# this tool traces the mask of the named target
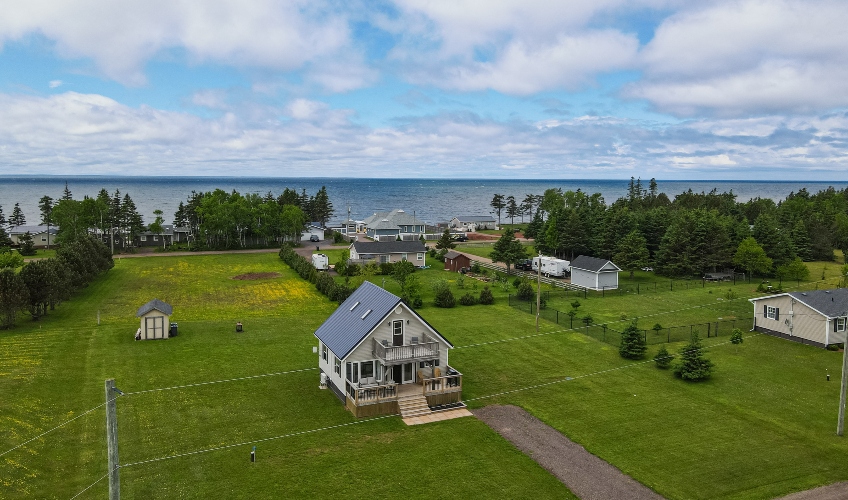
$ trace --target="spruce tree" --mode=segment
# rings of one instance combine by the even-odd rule
[[[66,180],[65,185],[63,192],[62,200],[70,200],[72,199],[72,195],[70,189],[69,189],[67,181]]]
[[[681,358],[679,363],[674,368],[674,372],[677,377],[687,381],[697,381],[704,380],[710,377],[714,364],[704,356],[700,338],[697,332],[693,332],[690,343],[686,345],[680,353]]]
[[[11,226],[21,226],[26,224],[26,220],[24,215],[19,205],[19,203],[15,203],[12,213],[8,221]]]
[[[644,355],[647,349],[645,337],[639,329],[635,320],[622,332],[619,350],[621,357],[628,359],[641,359]]]
[[[662,345],[653,359],[657,367],[661,369],[667,369],[670,365],[674,357],[674,356],[669,353],[665,345]]]
[[[455,248],[455,244],[453,243],[453,239],[450,232],[450,228],[445,228],[445,229],[442,235],[435,245],[437,249],[451,249]]]
[[[506,205],[504,196],[500,194],[495,194],[490,204],[493,209],[493,213],[497,214],[498,220],[498,225],[500,225],[501,219],[501,214]]]

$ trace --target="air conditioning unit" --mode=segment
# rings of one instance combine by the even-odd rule
[[[327,376],[325,373],[321,373],[320,376],[320,383],[319,388],[322,389],[326,389],[327,387]]]

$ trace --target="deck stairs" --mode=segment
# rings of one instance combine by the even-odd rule
[[[421,393],[398,396],[398,404],[401,415],[403,419],[428,415],[432,413],[425,397]]]

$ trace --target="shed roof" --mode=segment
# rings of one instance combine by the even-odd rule
[[[418,240],[413,241],[399,241],[377,242],[367,242],[357,241],[353,243],[354,250],[360,254],[379,254],[402,253],[418,253],[426,251],[426,247]]]
[[[570,263],[571,267],[584,270],[598,273],[604,271],[621,271],[621,269],[609,260],[580,255]]]
[[[461,253],[454,250],[450,250],[445,254],[445,258],[453,260],[459,257],[464,257],[468,258],[467,256]]]
[[[848,289],[844,288],[827,290],[818,290],[802,292],[793,292],[749,299],[749,301],[754,302],[775,297],[789,296],[815,310],[828,318],[834,318],[848,316]]]
[[[351,294],[315,332],[316,337],[330,349],[338,358],[343,359],[400,303],[401,299],[371,282],[366,281]]]
[[[139,308],[137,312],[137,317],[142,316],[153,310],[157,310],[169,316],[173,313],[172,306],[158,299],[154,299]]]

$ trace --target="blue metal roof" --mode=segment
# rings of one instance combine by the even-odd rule
[[[338,358],[343,359],[400,303],[401,299],[372,283],[366,281],[357,289],[350,296],[315,332],[315,336],[331,350]]]

